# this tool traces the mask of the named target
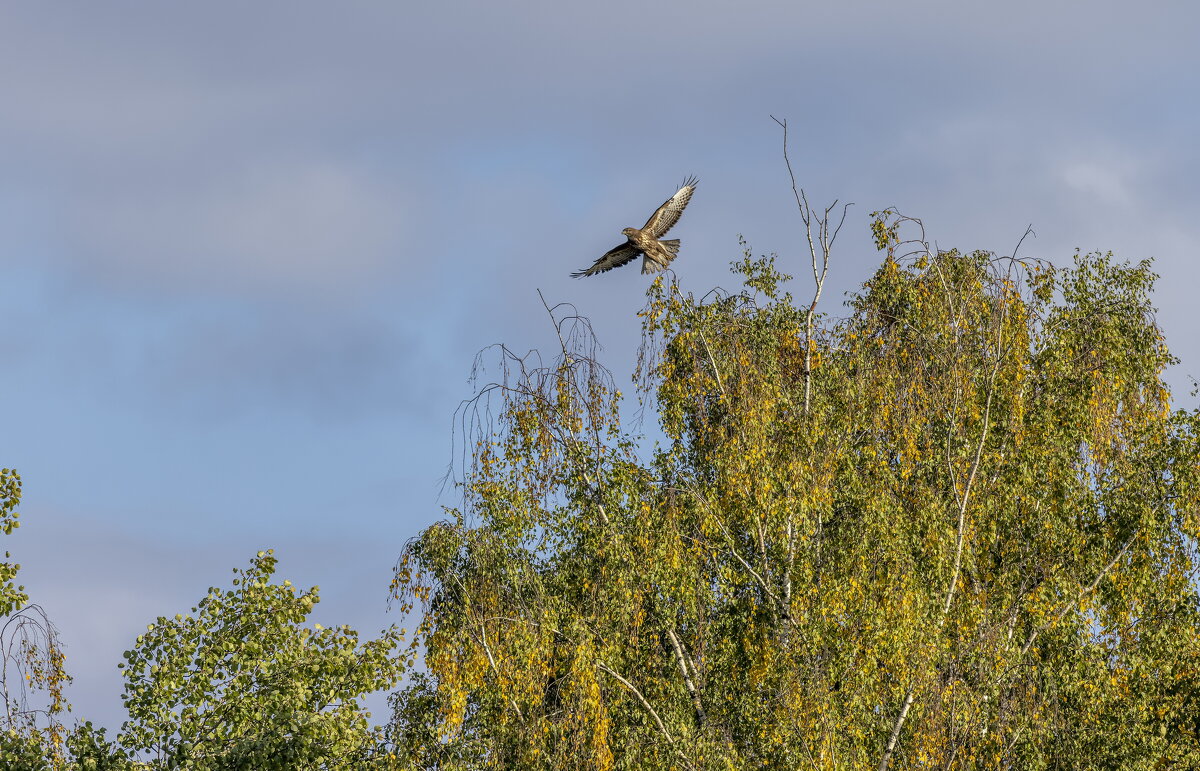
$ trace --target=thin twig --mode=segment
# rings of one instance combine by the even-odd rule
[[[482,618],[479,622],[480,637],[479,638],[481,646],[484,650],[490,666],[499,683],[501,676],[498,666],[486,639],[486,627]],[[454,575],[455,582],[457,583],[467,605],[468,614],[470,612],[470,606],[473,604],[469,593],[466,587],[458,576]],[[509,701],[520,720],[524,721],[523,714],[520,709],[514,698],[510,696]]]
[[[718,367],[717,366],[713,353],[703,329],[703,324],[696,324],[696,330],[699,335],[702,342],[719,389],[724,396],[728,396]],[[672,289],[682,305],[685,301],[678,289],[678,285],[672,284]]]
[[[790,619],[790,614],[788,608],[781,600],[768,583],[736,549],[735,541],[732,534],[708,504],[698,491],[688,487],[678,489],[691,494],[714,522],[718,525],[726,539],[731,553],[737,561],[741,564],[769,598],[775,602],[782,610],[785,620]]]

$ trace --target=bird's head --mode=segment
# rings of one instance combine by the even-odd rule
[[[632,236],[636,231],[636,229],[631,227],[627,227],[622,230],[622,233],[628,237]]]

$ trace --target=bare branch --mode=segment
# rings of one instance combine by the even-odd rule
[[[815,287],[813,298],[806,311],[805,334],[805,367],[804,371],[805,389],[804,412],[808,415],[811,405],[811,388],[813,341],[813,322],[827,276],[832,247],[845,221],[851,203],[842,206],[842,213],[837,226],[830,230],[830,215],[838,206],[837,200],[828,206],[819,217],[815,214],[802,187],[798,186],[788,151],[788,121],[770,116],[783,129],[783,153],[793,192],[805,230],[805,235],[809,250]],[[814,223],[816,227],[816,233],[814,238]]]

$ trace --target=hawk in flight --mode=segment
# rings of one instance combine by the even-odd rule
[[[657,209],[641,229],[627,227],[622,231],[628,240],[610,250],[602,256],[589,268],[571,273],[573,278],[597,274],[625,265],[639,256],[643,255],[642,274],[651,274],[664,270],[678,254],[680,243],[678,239],[660,240],[677,222],[691,198],[697,183],[696,177],[686,179],[677,192]]]

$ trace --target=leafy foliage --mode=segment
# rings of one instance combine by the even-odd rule
[[[20,502],[22,489],[20,476],[14,469],[0,469],[0,531],[5,535],[11,534],[19,525],[19,514],[16,509]],[[15,578],[20,566],[9,561],[11,554],[5,551],[5,561],[0,562],[0,617],[6,617],[29,601],[23,587],[15,584]]]
[[[64,689],[71,679],[65,671],[65,657],[56,629],[40,606],[31,604],[23,586],[17,585],[15,579],[21,565],[8,561],[12,556],[6,550],[5,561],[0,562],[0,686],[4,712],[0,719],[0,760],[4,761],[5,767],[39,769],[64,762],[63,752],[64,730],[58,717],[69,708],[64,697]],[[0,469],[0,534],[9,535],[19,526],[19,515],[16,509],[21,499],[22,488],[20,476],[14,469]]]
[[[259,552],[247,569],[237,571],[231,590],[213,589],[187,614],[159,618],[125,655],[125,704],[130,717],[119,735],[120,746],[132,757],[148,757],[152,768],[231,769],[359,768],[372,753],[379,740],[359,702],[363,695],[394,686],[406,660],[393,655],[400,637],[396,629],[387,630],[377,639],[359,644],[357,633],[345,626],[329,628],[302,626],[319,599],[316,588],[300,593],[289,582],[271,583],[277,560],[271,551]],[[113,756],[112,750],[103,751],[103,736],[83,735],[79,743],[101,758]]]
[[[462,504],[408,545],[393,587],[402,599],[422,604],[426,673],[393,700],[392,748],[411,767],[633,768],[968,767],[1072,768],[1087,765],[1130,768],[1200,765],[1200,608],[1195,586],[1200,414],[1173,410],[1161,373],[1172,360],[1152,315],[1150,266],[1083,254],[1067,269],[979,252],[939,251],[899,240],[911,221],[885,211],[872,229],[886,258],[841,319],[816,316],[779,289],[788,281],[767,259],[736,264],[747,289],[697,300],[660,277],[649,290],[639,382],[660,417],[666,441],[649,455],[617,419],[620,394],[596,360],[588,329],[574,315],[556,318],[562,352],[549,367],[502,350],[507,376],[470,405],[475,442]]]

